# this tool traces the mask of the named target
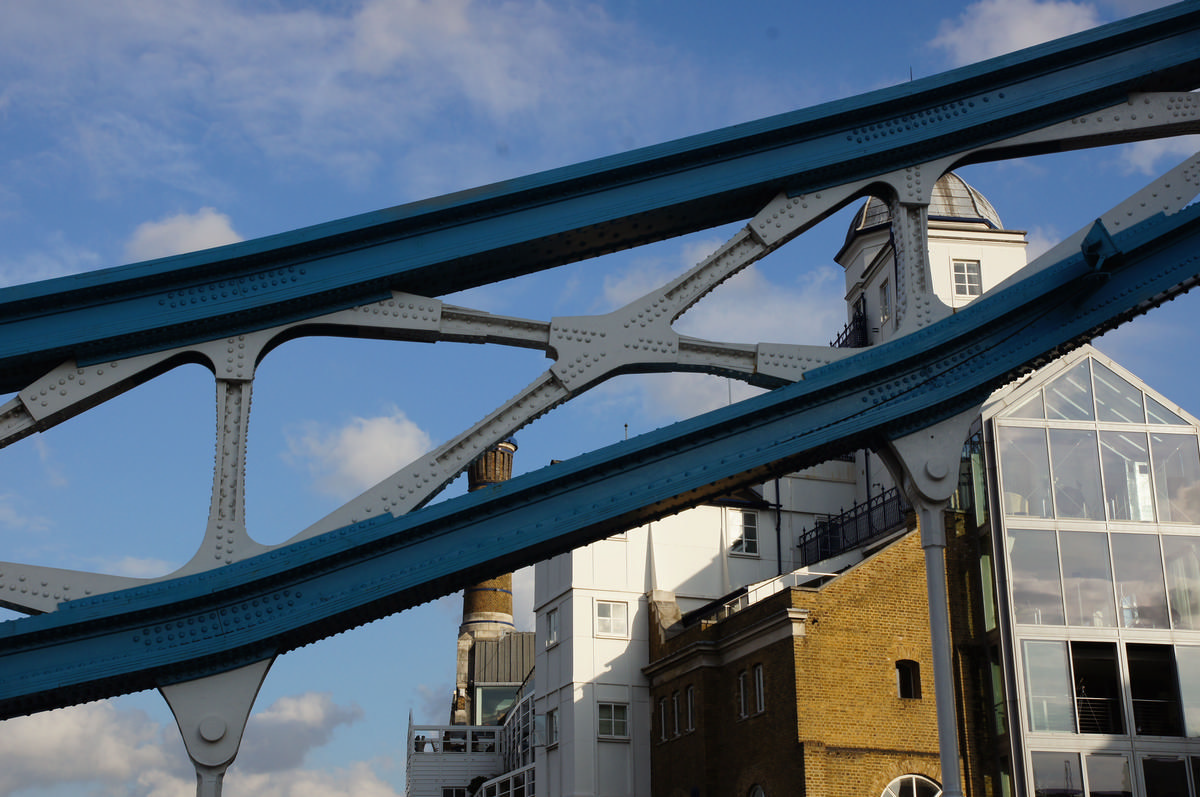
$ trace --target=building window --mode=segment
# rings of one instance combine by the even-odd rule
[[[558,609],[551,609],[546,614],[546,633],[545,646],[548,648],[558,643],[559,639],[559,613]]]
[[[741,718],[748,716],[747,677],[746,671],[740,671],[737,677],[737,703],[738,717]]]
[[[883,791],[882,797],[940,797],[942,790],[936,782],[923,776],[914,774],[903,776],[892,781]]]
[[[763,665],[757,663],[754,667],[755,708],[756,714],[765,711],[765,682]]]
[[[1184,731],[1174,651],[1170,645],[1128,644],[1126,650],[1128,661],[1130,687],[1133,709],[1134,731],[1137,735],[1150,736],[1182,736]]]
[[[884,280],[879,287],[879,301],[880,313],[879,320],[881,325],[887,322],[890,318],[891,314],[890,285],[888,280]]]
[[[688,686],[686,692],[686,731],[692,731],[695,729],[695,690],[693,686]]]
[[[749,793],[749,797],[765,797],[765,792],[762,787],[758,785],[754,785],[751,789]]]
[[[954,293],[956,297],[974,297],[982,294],[981,264],[976,260],[953,260]]]
[[[622,637],[628,637],[627,610],[627,604],[623,602],[596,601],[596,632],[599,636]]]
[[[739,511],[731,512],[731,527],[730,531],[731,543],[731,553],[750,556],[759,556],[757,521],[757,514],[752,511]]]
[[[598,723],[598,733],[599,737],[628,739],[628,705],[619,703],[599,703],[597,707]]]
[[[679,736],[681,732],[680,719],[680,706],[679,693],[675,692],[672,696],[673,731],[674,736]]]
[[[667,727],[666,706],[666,702],[665,698],[660,698],[658,702],[659,714],[660,737],[660,741],[665,741],[667,738]]]
[[[546,712],[546,724],[547,746],[557,745],[559,740],[559,715],[557,709],[552,709]]]
[[[467,797],[467,789],[463,787],[452,788],[448,787],[442,787],[442,797]]]
[[[906,699],[921,699],[921,689],[919,663],[912,660],[898,660],[895,665],[899,697]]]

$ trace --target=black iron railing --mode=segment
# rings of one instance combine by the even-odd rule
[[[862,348],[868,345],[866,317],[866,306],[864,297],[860,296],[859,300],[855,302],[851,319],[834,340],[829,343],[832,348]]]
[[[897,530],[904,524],[909,505],[902,493],[897,488],[892,488],[840,514],[817,522],[813,528],[802,531],[799,541],[801,566],[812,564],[852,549]]]

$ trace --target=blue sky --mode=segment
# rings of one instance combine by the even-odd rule
[[[932,0],[844,5],[760,1],[482,2],[467,0],[173,0],[6,0],[0,14],[0,285],[15,284],[266,235],[662,141],[887,86],[1149,9],[1152,3],[991,0],[970,4]],[[463,346],[304,339],[279,348],[259,368],[251,423],[247,499],[249,532],[263,542],[280,542],[411,459],[483,417],[549,366],[539,353]],[[209,372],[189,365],[4,452],[0,484],[0,559],[139,576],[163,575],[191,558],[204,529],[211,486],[214,390]],[[281,657],[265,683],[226,794],[292,797],[312,793],[374,797],[403,793],[404,729],[410,708],[419,722],[444,722],[451,690],[458,601],[447,598]],[[169,714],[157,693],[145,693],[0,724],[0,795],[85,794],[158,797],[194,794],[194,779]],[[679,331],[725,340],[825,343],[844,323],[842,276],[832,260],[848,224],[845,212],[731,281],[680,320]],[[973,167],[960,173],[991,199],[1008,227],[1027,230],[1035,253],[1072,232],[1198,148],[1195,140],[1178,140]],[[556,411],[518,435],[517,471],[532,469],[747,395],[741,386],[709,378],[664,376],[620,379]],[[537,319],[608,311],[693,264],[731,232],[716,230],[447,298],[452,303]],[[1196,369],[1178,357],[1198,344],[1196,298],[1186,297],[1100,340],[1098,346],[1198,415]]]

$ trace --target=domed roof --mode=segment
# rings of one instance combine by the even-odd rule
[[[930,219],[982,222],[994,229],[1004,229],[1001,219],[989,201],[978,191],[956,174],[951,172],[942,176],[934,185],[928,212]],[[846,237],[847,245],[858,234],[890,223],[890,209],[888,203],[872,196],[862,206],[853,218]]]

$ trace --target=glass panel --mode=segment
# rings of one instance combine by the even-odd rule
[[[1177,646],[1175,650],[1184,715],[1185,733],[1188,737],[1200,737],[1200,647],[1190,646]]]
[[[1170,603],[1172,624],[1176,628],[1194,630],[1200,630],[1200,538],[1169,535],[1163,535],[1162,540],[1166,569],[1168,595]]]
[[[1146,398],[1146,404],[1148,421],[1153,424],[1174,425],[1189,425],[1188,421],[1166,407],[1152,397],[1147,395]]]
[[[1038,530],[1009,530],[1008,535],[1012,577],[1012,592],[1016,622],[1028,624],[1063,625],[1064,621],[1060,583],[1057,544],[1054,531]]]
[[[1107,535],[1095,532],[1061,532],[1060,537],[1064,591],[1067,624],[1100,627],[1111,627],[1117,624]]]
[[[1114,520],[1154,521],[1153,496],[1147,440],[1145,433],[1123,432],[1102,432],[1100,440],[1104,479],[1104,486],[1109,518]]]
[[[1099,420],[1106,422],[1144,423],[1144,414],[1141,391],[1101,363],[1093,361],[1096,406]]]
[[[1001,430],[999,452],[1004,493],[1004,511],[1006,515],[1021,515],[1047,518],[1051,517],[1050,476],[1045,430],[1004,426]]]
[[[1071,733],[1075,731],[1075,723],[1070,679],[1068,668],[1066,643],[1059,641],[1039,641],[1027,640],[1024,644],[1024,660],[1029,698],[1029,716],[1031,731],[1058,731]]]
[[[1005,690],[1004,681],[1004,673],[999,656],[999,649],[995,646],[991,646],[990,651],[991,694],[993,705],[993,713],[995,725],[995,731],[997,735],[1004,735],[1007,731]]]
[[[1143,775],[1147,794],[1157,797],[1189,797],[1185,760],[1178,758],[1147,758],[1142,761]]]
[[[1188,434],[1162,434],[1156,433],[1151,435],[1154,476],[1160,522],[1200,523],[1200,453],[1195,436]]]
[[[1183,736],[1182,715],[1174,655],[1174,649],[1168,645],[1142,645],[1128,644],[1127,649],[1131,698],[1132,696],[1135,732],[1139,735],[1162,736]]]
[[[1112,534],[1111,542],[1117,585],[1117,597],[1122,626],[1129,628],[1169,628],[1161,555],[1157,536],[1145,534]]]
[[[1194,793],[1200,796],[1200,758],[1193,757],[1190,759],[1190,763],[1192,774],[1192,780]]]
[[[1080,733],[1111,734],[1124,734],[1123,712],[1121,706],[1122,698],[1118,668],[1116,644],[1110,643],[1085,642],[1071,642],[1072,672],[1075,691],[1075,698]]]
[[[1030,398],[1011,412],[1008,416],[1014,418],[1045,419],[1045,410],[1040,389]]]
[[[1031,754],[1035,797],[1084,797],[1079,755],[1075,753],[1034,752]]]
[[[1089,362],[1085,359],[1071,368],[1044,388],[1047,418],[1052,420],[1056,419],[1069,420],[1094,420]]]
[[[1105,519],[1100,478],[1100,464],[1095,431],[1085,430],[1049,429],[1049,437],[1053,479],[1056,516],[1066,518],[1078,518],[1101,521]]]
[[[1087,756],[1088,791],[1089,797],[1134,797],[1130,774],[1129,760],[1124,756],[1117,755],[1091,754]]]

